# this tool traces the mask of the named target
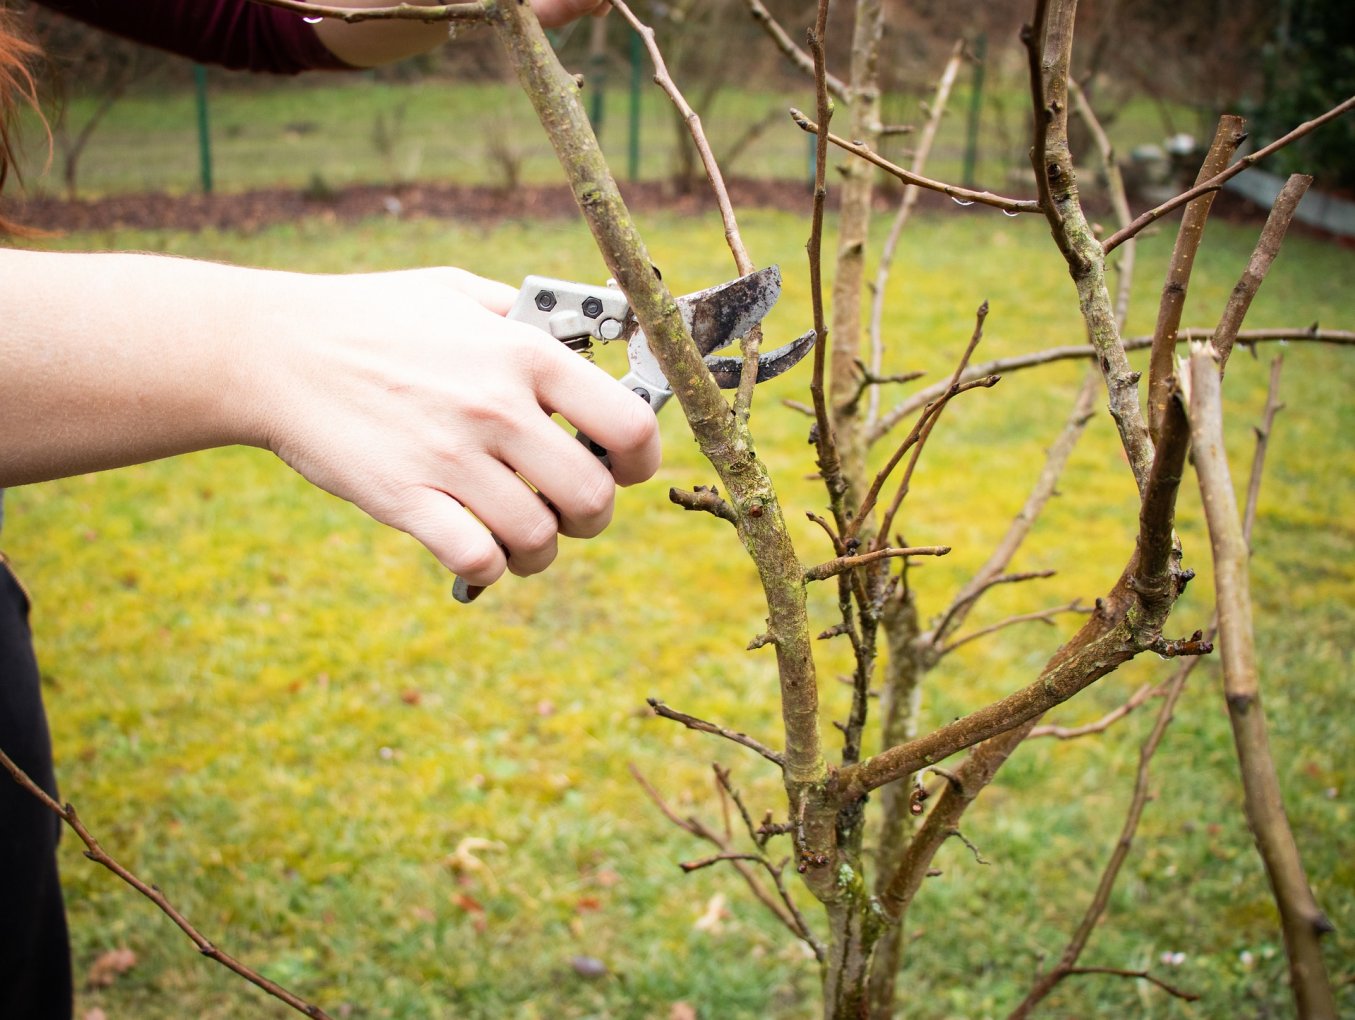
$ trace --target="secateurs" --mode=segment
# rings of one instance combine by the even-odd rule
[[[507,317],[536,326],[579,353],[588,355],[594,343],[626,342],[629,368],[621,383],[646,400],[656,414],[673,394],[670,386],[624,295],[616,286],[597,286],[530,275],[524,282]],[[718,386],[729,389],[738,387],[744,363],[742,357],[714,355],[760,323],[779,298],[781,283],[779,267],[772,266],[743,277],[675,299],[677,307]],[[777,376],[794,365],[812,348],[816,338],[813,329],[792,342],[758,356],[756,378],[759,383]],[[458,577],[452,592],[459,602],[470,602],[479,591]],[[579,439],[596,455],[606,462],[606,450],[580,434]]]

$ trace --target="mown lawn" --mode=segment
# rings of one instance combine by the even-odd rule
[[[165,889],[210,938],[341,1017],[664,1017],[681,1001],[709,1019],[813,1017],[816,968],[727,872],[676,868],[707,850],[664,822],[629,774],[632,763],[680,810],[717,818],[709,763],[730,764],[753,812],[785,811],[776,777],[751,755],[651,717],[647,695],[778,742],[772,658],[742,650],[763,624],[751,571],[725,525],[671,508],[666,487],[711,483],[677,410],[666,411],[661,476],[621,496],[614,526],[600,541],[568,544],[547,576],[503,582],[470,608],[450,600],[450,579],[420,547],[307,485],[262,451],[229,449],[9,492],[4,546],[31,587],[63,790],[110,852]],[[1355,365],[1347,351],[1297,343],[1284,349],[1283,411],[1272,444],[1255,550],[1254,592],[1272,738],[1294,825],[1320,899],[1336,926],[1327,957],[1350,1010],[1355,889],[1349,720],[1355,532],[1350,522]],[[1187,1017],[1285,1015],[1284,963],[1272,906],[1244,823],[1217,670],[1197,670],[1155,769],[1155,791],[1135,851],[1085,963],[1158,970],[1204,999],[1187,1005],[1142,984],[1087,976],[1063,986],[1045,1015]],[[910,915],[909,1018],[1003,1016],[1076,922],[1121,821],[1151,707],[1098,739],[1026,746],[965,823],[987,866],[952,841]],[[916,222],[892,278],[890,368],[944,373],[968,338],[979,301],[992,303],[981,358],[1078,340],[1075,297],[1042,225],[974,208]],[[1082,375],[1067,364],[1021,373],[955,403],[929,446],[903,527],[910,542],[954,544],[952,555],[913,572],[929,613],[982,561],[1016,509]],[[327,272],[453,262],[508,280],[535,273],[600,279],[601,262],[576,223],[510,223],[483,231],[448,223],[379,221],[348,228],[311,221],[252,235],[124,233],[64,238],[68,248],[116,247]],[[110,1018],[290,1016],[196,953],[155,909],[83,858],[68,838],[62,858],[81,974],[106,949],[132,947],[139,963],[110,987],[84,989],[80,1009],[102,1007]],[[1106,592],[1133,546],[1135,494],[1107,415],[1098,416],[1016,569],[1058,569],[1039,589],[1000,591],[974,623]],[[1293,237],[1261,293],[1248,325],[1355,324],[1355,254],[1315,239]],[[924,712],[933,725],[1029,681],[1073,623],[1012,631],[966,647],[935,678]],[[802,417],[778,402],[805,396],[807,373],[798,370],[762,393],[755,424],[807,564],[831,555],[803,512],[822,510]],[[644,224],[653,255],[675,290],[703,287],[732,273],[716,220],[659,216]],[[784,265],[787,290],[768,323],[777,340],[809,325],[802,214],[764,211],[744,218],[753,257]],[[1212,326],[1254,240],[1254,228],[1213,224],[1192,288],[1187,323]],[[1235,482],[1244,481],[1273,347],[1232,360],[1226,385]],[[1208,551],[1192,475],[1182,493],[1181,539],[1198,578],[1177,612],[1177,632],[1204,625],[1211,605]],[[1111,676],[1056,714],[1059,722],[1094,719],[1171,666],[1150,656]],[[1149,332],[1170,234],[1145,242],[1130,334]],[[828,716],[845,711],[842,649],[823,645],[819,665]],[[605,977],[580,977],[572,958],[602,960]],[[830,592],[814,592],[818,622],[831,624]]]

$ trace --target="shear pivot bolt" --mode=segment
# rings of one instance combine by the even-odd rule
[[[542,290],[536,295],[535,302],[536,306],[543,311],[549,311],[553,309],[557,302],[556,296],[552,291],[546,290]]]
[[[603,306],[601,300],[595,297],[590,297],[583,300],[582,307],[583,314],[589,318],[594,319],[598,318],[602,314]]]
[[[649,404],[651,401],[650,392],[642,387],[636,387],[631,391]]]

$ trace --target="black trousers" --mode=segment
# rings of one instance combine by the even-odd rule
[[[73,1008],[70,952],[56,856],[61,819],[0,768],[0,1018],[7,1020],[70,1020]],[[28,598],[0,556],[0,747],[26,774],[53,796],[57,796],[49,731],[41,698],[39,675],[31,641]]]

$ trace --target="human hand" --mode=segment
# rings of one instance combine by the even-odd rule
[[[305,316],[303,336],[279,348],[268,342],[273,363],[258,395],[263,443],[313,483],[356,504],[374,518],[412,535],[471,585],[488,585],[507,569],[524,576],[546,569],[557,553],[557,535],[592,538],[611,521],[614,488],[648,479],[659,466],[658,424],[647,403],[540,330],[503,318],[517,293],[513,288],[456,270],[432,269],[368,275],[299,278],[314,292],[298,307],[324,309]],[[576,438],[549,418],[556,412],[610,451],[611,473]]]
[[[598,16],[606,14],[610,9],[610,4],[604,0],[532,0],[533,9],[542,25],[549,28],[560,26],[587,14]]]

